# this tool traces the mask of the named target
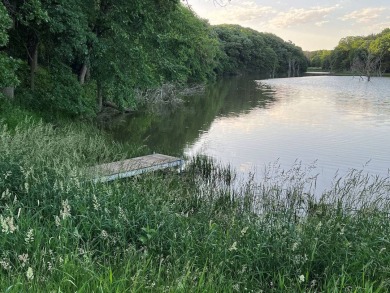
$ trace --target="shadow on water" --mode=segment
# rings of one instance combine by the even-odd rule
[[[258,89],[258,85],[255,81],[256,77],[248,76],[233,77],[225,78],[207,86],[204,93],[186,98],[182,106],[174,111],[164,113],[159,115],[148,113],[141,113],[130,115],[122,115],[114,118],[110,124],[110,130],[115,140],[122,142],[130,142],[147,146],[151,152],[159,152],[172,155],[182,155],[184,148],[188,145],[193,143],[198,139],[200,134],[208,130],[215,119],[219,117],[237,116],[241,114],[246,113],[255,108],[264,108],[275,100],[272,96],[264,93]]]

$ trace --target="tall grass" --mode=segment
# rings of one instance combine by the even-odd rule
[[[120,158],[124,151],[121,146],[110,145],[101,135],[88,135],[85,130],[68,127],[57,129],[41,123],[33,123],[30,127],[16,128],[11,132],[3,125],[0,129],[0,292],[289,292],[384,292],[390,289],[390,262],[389,179],[372,177],[354,170],[348,177],[335,179],[335,187],[318,198],[311,194],[311,179],[298,167],[290,171],[271,174],[260,183],[248,182],[237,189],[234,173],[230,168],[218,166],[208,159],[197,157],[182,174],[161,172],[108,183],[92,183],[85,172],[87,166]]]

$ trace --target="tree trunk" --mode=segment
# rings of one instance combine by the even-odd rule
[[[102,111],[103,103],[103,92],[101,83],[98,80],[97,85],[97,109],[98,113]]]
[[[38,42],[34,42],[31,47],[29,53],[30,72],[30,84],[31,90],[34,90],[35,88],[35,75],[38,65]]]
[[[82,66],[81,71],[80,69],[79,80],[79,81],[82,86],[85,82],[85,80],[88,70],[88,68],[86,64],[84,63]]]

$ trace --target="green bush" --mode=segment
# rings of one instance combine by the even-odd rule
[[[31,109],[38,112],[42,112],[48,115],[63,117],[91,117],[95,115],[96,101],[93,91],[95,90],[95,84],[88,84],[83,86],[78,82],[77,78],[68,67],[59,65],[48,69],[39,68],[36,74],[35,81],[35,90],[33,91],[26,88],[19,91],[19,99],[22,104]]]

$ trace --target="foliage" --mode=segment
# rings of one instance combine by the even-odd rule
[[[84,0],[37,0],[23,1],[7,1],[1,13],[10,15],[14,24],[9,32],[10,42],[3,50],[0,61],[3,67],[14,71],[16,63],[11,60],[22,60],[24,65],[17,72],[22,83],[16,91],[16,95],[24,95],[18,99],[27,106],[46,111],[63,112],[64,115],[83,115],[91,113],[91,89],[95,89],[95,104],[94,111],[100,111],[105,102],[113,103],[120,108],[133,109],[138,108],[136,92],[157,88],[166,83],[184,84],[201,83],[215,79],[217,74],[248,72],[253,72],[267,76],[297,76],[306,70],[306,60],[300,48],[273,35],[261,33],[238,26],[220,26],[212,27],[177,0],[162,1],[152,0],[121,1],[106,0],[102,1]],[[8,19],[1,23],[2,38],[10,23]],[[8,77],[1,77],[9,84],[16,85],[17,81]],[[82,94],[84,87],[88,88],[88,97]]]
[[[260,33],[251,29],[242,27],[237,25],[221,25],[213,27],[219,38],[223,52],[220,56],[220,60],[221,66],[217,69],[223,73],[251,72],[261,74],[268,77],[274,77],[277,75],[287,76],[298,75],[305,71],[307,66],[305,57],[301,49],[291,43],[286,42],[272,34]]]
[[[0,257],[0,290],[9,292],[68,291],[90,292],[94,291],[201,292],[263,291],[270,292],[341,292],[345,291],[384,292],[389,290],[388,264],[390,260],[389,231],[389,179],[367,177],[361,172],[353,171],[347,178],[340,178],[334,188],[319,198],[303,192],[309,181],[299,168],[270,177],[259,183],[249,182],[240,189],[235,188],[233,171],[201,158],[195,159],[183,175],[160,173],[104,184],[94,183],[87,179],[86,167],[98,162],[119,159],[120,146],[108,147],[107,142],[99,135],[86,135],[86,130],[74,126],[59,128],[26,121],[27,127],[15,129],[12,133],[2,124],[0,132],[0,219],[1,223],[0,242],[2,249]]]
[[[332,51],[322,50],[309,53],[309,58],[312,66],[334,71],[337,72],[344,72],[349,71],[355,74],[363,75],[369,77],[372,75],[381,75],[386,72],[390,72],[390,29],[386,29],[381,32],[382,33],[365,36],[351,36],[341,39],[338,45]]]
[[[1,1],[0,5],[0,69],[1,67],[0,76],[0,89],[9,86],[13,86],[17,85],[19,81],[15,74],[19,64],[18,61],[9,56],[1,50],[5,46],[7,45],[9,40],[8,31],[11,28],[12,22],[3,3]]]
[[[308,52],[308,54],[307,56],[309,60],[309,65],[312,67],[320,67],[324,69],[326,69],[330,67],[330,58],[332,51],[330,50],[320,50],[316,51]]]

